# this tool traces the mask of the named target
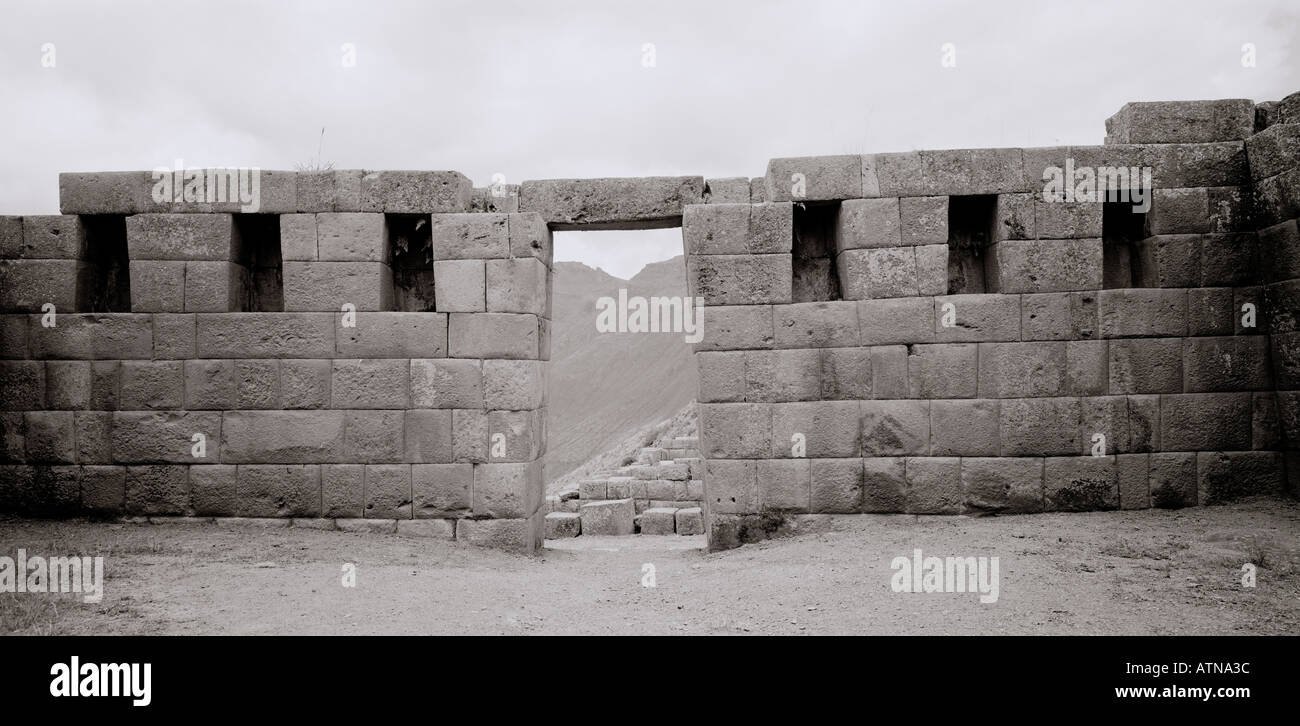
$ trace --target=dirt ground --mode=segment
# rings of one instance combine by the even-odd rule
[[[84,604],[77,595],[0,593],[0,634],[1300,634],[1300,506],[1293,502],[1258,501],[1210,508],[983,518],[892,516],[858,516],[833,519],[830,529],[707,555],[700,537],[577,538],[530,558],[445,541],[291,528],[267,529],[196,524],[145,524],[0,520],[0,555],[101,555],[105,557],[105,596],[99,604]],[[999,556],[1000,596],[996,603],[983,604],[972,593],[895,593],[890,588],[892,560],[917,548],[929,556]],[[1241,585],[1242,564],[1258,564],[1256,588]],[[356,565],[356,587],[342,587],[344,564]],[[642,586],[646,563],[654,566],[655,588]]]

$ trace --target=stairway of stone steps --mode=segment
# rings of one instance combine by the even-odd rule
[[[675,437],[668,447],[645,447],[639,450],[635,463],[579,481],[573,487],[546,498],[546,539],[558,539],[583,535],[694,535],[704,533],[703,508],[703,460],[700,455],[698,437]]]

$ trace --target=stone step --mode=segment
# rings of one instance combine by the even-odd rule
[[[641,534],[652,535],[667,535],[676,533],[675,525],[677,509],[656,507],[646,509],[639,515],[638,520]]]
[[[671,459],[673,460],[691,458],[699,458],[701,455],[699,448],[692,447],[690,448],[669,448],[664,450],[663,458]]]
[[[664,449],[657,447],[644,447],[639,450],[636,461],[637,464],[652,465],[657,464],[663,457]]]
[[[675,437],[672,442],[671,448],[683,449],[698,448],[699,444],[699,438],[691,435],[686,437]]]
[[[636,512],[640,513],[649,508],[679,508],[702,507],[702,500],[685,499],[679,500],[647,499],[634,499],[634,507]]]
[[[578,508],[581,519],[581,532],[590,535],[632,535],[635,531],[635,508],[633,499],[618,499],[587,502]]]
[[[582,532],[582,519],[578,513],[566,512],[550,512],[545,517],[545,539],[552,539],[566,538],[579,536]]]

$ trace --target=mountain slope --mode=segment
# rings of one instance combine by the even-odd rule
[[[619,288],[626,288],[629,296],[685,295],[685,268],[682,256],[647,266],[627,282],[577,262],[555,263],[552,330],[551,372],[548,395],[548,450],[545,456],[545,478],[551,482],[646,427],[676,415],[697,396],[698,378],[691,351],[682,333],[601,333],[596,330],[596,300],[604,295],[617,299]]]

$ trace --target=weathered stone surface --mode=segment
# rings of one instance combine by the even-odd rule
[[[1001,456],[1025,456],[1070,455],[1084,451],[1078,437],[1081,412],[1079,398],[1034,398],[1028,399],[1004,399],[1000,405],[1000,426]]]
[[[1113,290],[1103,290],[1099,293],[1101,326],[1101,338],[1132,337],[1183,336],[1187,334],[1187,295],[1184,289],[1117,289]]]
[[[1253,134],[1255,113],[1253,102],[1247,99],[1226,99],[1206,101],[1128,102],[1114,115],[1106,120],[1107,143],[1123,144],[1200,143],[1248,139]]]
[[[539,319],[536,315],[504,313],[452,313],[449,317],[448,339],[450,357],[462,358],[539,359]]]
[[[1056,396],[1067,393],[1067,350],[1065,342],[1009,343],[984,343],[979,345],[979,395],[992,398]]]
[[[1069,239],[1009,240],[995,243],[991,249],[998,268],[999,291],[1003,293],[1033,293],[1080,290],[1094,290],[1101,287],[1102,275],[1102,242],[1100,238]]]
[[[334,354],[334,315],[327,313],[234,313],[228,314],[198,314],[197,319],[197,354],[203,358],[332,358]]]
[[[1044,510],[1043,458],[991,457],[970,457],[961,459],[961,483],[967,511],[1001,513],[1018,513],[1039,512]]]
[[[212,414],[221,420],[221,461],[227,463],[320,463],[341,461],[344,450],[344,411],[228,411],[223,415]],[[115,418],[115,456],[121,457],[120,448],[116,442],[117,430],[122,423]],[[185,434],[185,453],[188,457],[188,434]],[[211,450],[215,436],[209,434],[209,446]],[[120,417],[130,414],[116,414]]]
[[[1117,467],[1113,456],[1075,456],[1071,457],[1047,457],[1044,462],[1044,487],[1046,499],[1046,509],[1050,511],[1087,511],[1115,509],[1119,508],[1119,487]]]
[[[384,311],[393,308],[392,269],[382,262],[288,262],[283,263],[283,291],[285,312],[339,311],[344,304],[352,304],[357,311]]]
[[[334,333],[337,337],[336,352],[339,357],[358,358],[438,358],[447,356],[448,316],[441,313],[419,312],[356,312],[354,327],[343,326],[344,313],[337,313]]]
[[[1183,349],[1183,366],[1185,378],[1184,391],[1193,392],[1267,390],[1274,387],[1269,358],[1269,341],[1265,335],[1245,336],[1190,338],[1185,339]]]
[[[997,400],[978,399],[974,400],[936,400],[931,402],[930,443],[930,453],[935,456],[997,456],[1000,447],[999,428],[999,404]]]
[[[773,305],[735,305],[729,306],[707,305],[704,309],[703,337],[696,346],[698,350],[766,349],[772,347],[774,342],[773,317]]]
[[[868,456],[926,455],[929,453],[930,401],[898,400],[874,400],[861,402],[861,429],[863,452]]]
[[[1203,452],[1197,455],[1197,486],[1199,502],[1204,505],[1219,504],[1257,495],[1278,496],[1284,489],[1283,459],[1280,452],[1232,451]]]
[[[1250,450],[1252,430],[1252,402],[1250,393],[1190,393],[1164,395],[1160,397],[1161,444],[1164,451]]]
[[[540,213],[553,229],[642,229],[680,226],[684,206],[703,203],[704,181],[702,177],[640,177],[636,178],[571,179],[524,181],[521,187],[519,211]]]
[[[588,536],[611,535],[630,535],[634,533],[634,508],[632,499],[622,499],[590,502],[580,506],[581,531]]]
[[[472,182],[457,171],[375,171],[365,173],[361,179],[360,193],[361,211],[368,212],[403,213],[446,213],[467,211],[472,193]]]
[[[688,289],[693,297],[702,297],[706,306],[725,305],[758,305],[788,303],[792,301],[792,263],[790,254],[764,254],[760,255],[707,255],[690,257],[687,261]]]
[[[908,346],[908,379],[910,398],[974,398],[977,394],[977,346],[973,344],[936,344]]]
[[[561,512],[551,512],[545,515],[545,539],[559,539],[575,537],[581,535],[581,517],[579,513]]]
[[[856,155],[776,158],[769,161],[764,186],[766,200],[775,202],[855,199],[864,196],[864,166],[863,157]],[[870,196],[880,196],[877,190]]]
[[[904,465],[906,484],[906,512],[912,514],[958,514],[964,512],[964,499],[960,473],[960,459],[955,457],[913,457],[906,459]]]
[[[138,214],[126,217],[126,227],[128,251],[131,260],[207,260],[232,262],[238,260],[241,253],[239,237],[230,214]]]
[[[993,294],[970,294],[935,297],[933,301],[934,342],[997,342],[1018,340],[1020,335],[1020,310],[1018,297]]]

